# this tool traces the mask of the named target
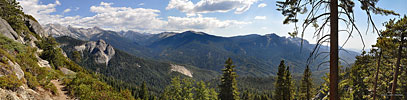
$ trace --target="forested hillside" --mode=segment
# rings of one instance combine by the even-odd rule
[[[108,64],[104,63],[98,63],[94,60],[101,56],[97,56],[93,51],[87,52],[86,50],[82,50],[74,49],[81,46],[88,47],[87,41],[78,40],[70,37],[58,37],[57,41],[63,45],[62,47],[70,59],[74,59],[79,64],[92,71],[103,74],[103,75],[112,77],[115,79],[119,79],[129,84],[136,86],[140,86],[144,81],[149,85],[151,90],[154,90],[154,93],[157,93],[164,89],[167,84],[169,84],[171,77],[179,75],[186,77],[190,77],[198,81],[202,80],[207,81],[213,79],[220,74],[213,71],[201,69],[188,65],[180,65],[162,62],[140,58],[129,54],[119,50],[114,49],[115,53],[113,57],[108,61]],[[178,68],[173,68],[176,66],[185,69],[184,71],[191,73],[190,76],[187,76],[190,74],[174,71]]]
[[[94,41],[103,40],[120,50],[139,57],[158,60],[158,61],[169,62],[192,65],[202,69],[217,71],[219,72],[223,61],[229,57],[234,58],[236,62],[238,74],[243,76],[264,77],[275,75],[277,66],[280,60],[285,60],[291,65],[293,65],[293,72],[297,74],[301,73],[304,69],[310,54],[316,45],[314,44],[310,44],[305,39],[301,45],[301,38],[281,37],[273,33],[265,35],[249,35],[230,37],[224,37],[211,35],[203,32],[187,31],[179,33],[171,32],[165,32],[157,34],[139,33],[131,31],[125,32],[117,32],[92,28],[85,29],[81,28],[75,28],[71,26],[66,27],[60,26],[57,24],[50,24],[46,26],[50,35],[55,36],[69,36],[78,39]],[[310,68],[313,71],[324,71],[328,66],[324,64],[320,65],[320,63],[328,60],[325,53],[315,59]],[[340,56],[343,60],[342,65],[347,66],[352,64],[356,55],[360,54],[349,50],[347,51],[341,51]],[[329,50],[327,46],[319,46],[320,50],[318,52],[326,52]],[[93,30],[94,33],[81,32],[78,30]],[[65,29],[68,33],[57,33]],[[81,35],[91,34],[87,37],[81,36]],[[324,74],[315,74],[321,76]]]

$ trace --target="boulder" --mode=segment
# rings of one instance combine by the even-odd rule
[[[77,74],[73,71],[66,68],[60,68],[61,72],[62,72],[66,75],[74,75]]]
[[[3,34],[4,36],[9,38],[17,42],[24,44],[24,42],[22,38],[18,35],[8,23],[7,21],[1,18],[0,19],[0,34]]]
[[[48,61],[44,60],[40,58],[38,60],[38,65],[41,67],[46,67],[51,68],[51,67]]]
[[[12,61],[8,60],[8,64],[12,67],[12,71],[16,74],[17,78],[20,79],[24,77],[24,73],[19,64],[17,63],[13,63]]]

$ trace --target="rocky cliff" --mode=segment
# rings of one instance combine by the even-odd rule
[[[77,50],[75,51],[87,52],[93,55],[94,61],[99,64],[106,64],[106,66],[107,66],[110,59],[114,56],[115,52],[114,48],[110,45],[108,44],[103,40],[102,40],[95,41],[91,41],[81,45],[73,47]]]
[[[5,20],[0,17],[0,34],[2,34],[7,37],[15,41],[20,43],[24,43],[23,38],[16,33],[6,20]]]

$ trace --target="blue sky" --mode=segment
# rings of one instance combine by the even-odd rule
[[[284,17],[276,9],[276,0],[18,0],[23,7],[23,11],[34,16],[42,24],[57,23],[63,25],[71,25],[77,27],[83,27],[85,28],[97,26],[105,29],[117,31],[125,30],[123,31],[131,30],[140,32],[155,33],[166,31],[174,31],[179,32],[189,30],[202,31],[212,35],[223,36],[232,36],[252,34],[266,34],[275,33],[281,36],[288,36],[287,33],[293,31],[293,25],[286,25],[282,24]],[[402,15],[407,14],[407,0],[380,0],[378,6],[386,9],[393,10]],[[367,17],[364,12],[360,10],[358,2],[355,8],[356,23],[363,32],[365,33],[367,26]],[[345,48],[358,49],[362,49],[362,43],[359,36],[355,34],[345,46]],[[373,18],[379,29],[384,29],[382,23],[392,18],[400,18],[397,16],[388,16],[374,15]],[[368,33],[363,35],[367,49],[375,42],[377,35],[368,31]],[[315,43],[315,39],[312,34],[313,30],[310,29],[305,32],[304,38],[308,40],[312,43]],[[343,43],[347,35],[342,33],[340,36],[340,43]]]

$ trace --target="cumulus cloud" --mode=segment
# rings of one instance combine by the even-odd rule
[[[201,16],[193,17],[177,17],[171,16],[167,17],[167,21],[160,17],[160,11],[155,9],[138,8],[124,7],[113,7],[114,3],[101,2],[99,5],[91,6],[89,11],[96,14],[94,16],[84,17],[78,15],[74,16],[52,15],[51,13],[56,11],[54,7],[61,4],[57,2],[50,4],[46,4],[44,5],[39,3],[38,0],[21,0],[22,7],[25,9],[30,9],[23,11],[32,15],[39,20],[41,24],[58,23],[64,25],[70,25],[78,27],[84,27],[84,28],[97,26],[103,28],[117,31],[122,30],[131,30],[147,32],[175,31],[194,30],[204,30],[218,28],[223,28],[230,27],[236,25],[248,24],[251,22],[244,22],[233,20],[219,20],[215,18],[209,17],[203,17],[199,14],[197,14]],[[76,10],[80,8],[75,8]]]
[[[255,19],[260,20],[264,20],[268,17],[264,16],[255,16],[254,20]]]
[[[71,11],[71,9],[69,7],[67,10],[66,8],[63,12],[63,13],[67,13]]]
[[[186,30],[191,29],[201,29],[220,28],[224,28],[229,27],[233,25],[250,24],[250,22],[242,22],[234,20],[229,20],[221,21],[215,18],[211,17],[177,17],[169,16],[168,19],[168,25],[170,28],[171,29],[175,28],[176,29],[182,29]]]
[[[55,7],[59,5],[61,5],[61,3],[57,0],[53,3],[52,3],[41,5],[38,0],[17,0],[24,9],[23,8],[23,12],[30,14],[35,17],[38,19],[36,20],[42,20],[42,22],[52,22],[53,20],[58,18],[62,16],[59,15],[50,15],[50,13],[52,13],[56,11]]]
[[[257,6],[260,8],[268,6],[266,5],[268,4],[262,3]]]
[[[252,4],[258,1],[259,0],[202,0],[198,2],[195,5],[192,1],[188,0],[170,0],[170,1],[167,7],[166,8],[167,10],[174,9],[181,10],[179,11],[184,12],[190,15],[192,14],[199,13],[221,12],[227,12],[233,10],[235,10],[234,14],[240,14],[246,11],[250,8]]]

